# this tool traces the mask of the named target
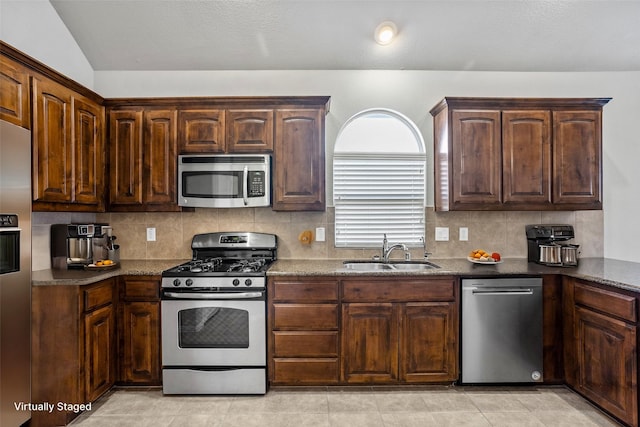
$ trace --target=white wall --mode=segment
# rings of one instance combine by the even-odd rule
[[[635,125],[640,116],[640,72],[612,73],[526,73],[395,71],[326,71],[122,72],[94,72],[79,47],[47,0],[0,0],[0,39],[106,97],[160,96],[287,95],[328,95],[332,96],[330,113],[327,118],[327,170],[331,170],[333,144],[340,126],[352,115],[365,108],[384,107],[396,109],[416,122],[430,148],[433,142],[431,117],[427,111],[444,96],[582,97],[613,97],[612,101],[604,108],[603,138],[604,144],[604,252],[606,257],[640,262],[640,252],[634,249],[640,238],[640,222],[636,218],[640,210],[640,181],[635,173],[640,155],[640,146]],[[331,205],[331,176],[328,172],[328,198]],[[430,184],[429,205],[434,200]]]
[[[106,97],[264,95],[331,95],[331,103],[326,128],[327,151],[328,203],[332,205],[331,174],[333,145],[340,127],[352,115],[366,108],[385,107],[395,109],[409,117],[419,126],[426,143],[431,165],[433,141],[430,108],[445,96],[566,97],[612,97],[612,101],[604,107],[603,121],[604,163],[604,252],[606,257],[640,262],[640,251],[634,250],[640,238],[640,222],[636,218],[640,212],[640,181],[636,172],[640,151],[636,123],[640,117],[640,72],[596,73],[528,73],[482,72],[384,71],[195,71],[191,72],[96,72],[95,79],[96,91]],[[433,185],[431,167],[428,185],[428,204],[433,205]]]
[[[0,0],[0,39],[37,60],[60,72],[66,76],[93,90],[93,69],[77,44],[51,4],[48,0]]]

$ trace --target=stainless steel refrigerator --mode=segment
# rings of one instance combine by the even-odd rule
[[[30,402],[30,380],[31,288],[31,138],[30,131],[0,120],[0,222],[5,223],[0,229],[0,426],[20,426],[32,417],[28,406]]]

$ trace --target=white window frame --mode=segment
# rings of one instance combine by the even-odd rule
[[[340,248],[377,248],[382,244],[383,234],[387,234],[387,238],[390,243],[403,243],[410,247],[424,247],[424,232],[426,187],[425,183],[426,163],[425,145],[421,134],[415,124],[409,119],[396,111],[385,109],[369,109],[356,114],[345,123],[338,134],[334,150],[333,169],[333,195],[335,211],[335,247]],[[378,148],[369,152],[345,150],[340,138],[344,130],[357,119],[368,116],[383,114],[399,120],[403,123],[415,138],[416,152],[393,152],[393,141],[383,141],[385,149]]]

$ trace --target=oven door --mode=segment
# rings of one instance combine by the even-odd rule
[[[207,300],[201,299],[202,294],[192,294],[193,299],[183,299],[191,296],[187,293],[176,294],[166,292],[161,303],[162,351],[163,365],[176,367],[207,366],[211,367],[266,366],[266,305],[263,292],[260,299]],[[172,294],[180,299],[170,299]]]

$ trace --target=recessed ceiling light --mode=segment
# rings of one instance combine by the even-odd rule
[[[387,45],[391,43],[395,37],[397,33],[397,27],[393,22],[389,21],[384,21],[376,27],[374,37],[377,43],[381,45]]]

